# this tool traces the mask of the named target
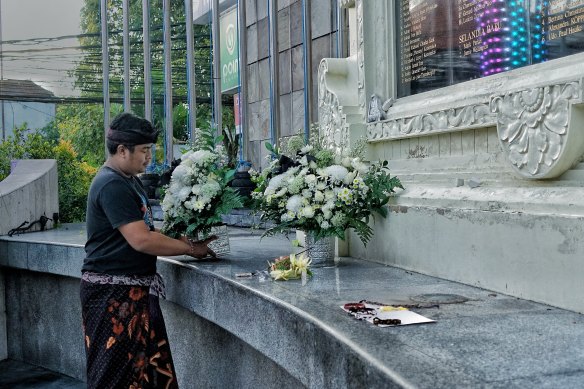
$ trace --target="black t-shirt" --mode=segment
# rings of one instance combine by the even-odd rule
[[[89,191],[87,205],[87,242],[85,246],[86,256],[82,270],[111,275],[151,275],[156,273],[156,256],[145,254],[134,250],[125,239],[117,228],[132,222],[143,220],[151,230],[154,230],[152,213],[148,203],[147,196],[139,179],[135,177],[126,178],[111,168],[103,166],[94,178]]]

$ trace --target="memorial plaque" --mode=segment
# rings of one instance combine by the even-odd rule
[[[541,17],[540,32],[541,41],[534,44],[541,43],[541,46],[536,48],[540,50],[539,57],[533,59],[535,63],[559,58],[584,51],[584,0],[561,0],[543,1],[539,0],[537,6]]]
[[[534,64],[584,51],[584,0],[421,0],[397,0],[397,71],[398,97],[410,95]]]
[[[450,47],[450,37],[449,26],[445,18],[449,15],[449,3],[441,0],[412,0],[410,1],[402,1],[398,10],[399,32],[398,57],[400,62],[398,67],[399,93],[400,97],[406,95],[414,94],[450,85],[449,77],[450,63],[448,59]]]

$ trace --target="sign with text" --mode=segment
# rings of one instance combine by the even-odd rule
[[[227,92],[239,87],[239,47],[237,21],[237,8],[235,7],[220,15],[220,57],[221,79],[221,92]]]

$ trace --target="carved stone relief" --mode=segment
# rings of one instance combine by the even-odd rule
[[[533,179],[553,178],[563,173],[578,161],[584,150],[584,134],[583,128],[584,110],[572,105],[582,102],[582,86],[579,80],[562,84],[550,85],[492,96],[489,104],[477,104],[409,117],[370,123],[367,127],[367,139],[374,142],[447,132],[459,131],[496,124],[500,144],[514,170],[523,177]]]
[[[340,0],[339,3],[339,7],[342,8],[349,8],[355,6],[355,0]]]
[[[575,102],[581,102],[582,87],[579,81],[563,84],[551,85],[515,92],[508,93],[491,99],[491,111],[497,114],[497,126],[500,143],[508,157],[509,161],[514,169],[524,177],[533,178],[552,178],[562,173],[577,161],[582,152],[583,142],[581,132],[582,124],[574,123],[570,127],[570,119],[571,111],[576,108],[570,105]]]
[[[338,96],[330,90],[327,85],[328,61],[323,59],[319,66],[318,102],[319,108],[319,127],[320,135],[324,137],[324,140],[328,147],[338,150],[348,147],[349,142],[349,133],[348,126],[346,122],[346,116],[342,111],[342,106],[340,106]]]
[[[379,111],[380,100],[366,96],[365,82],[364,0],[340,0],[340,7],[355,7],[357,26],[356,76],[357,106],[362,123],[366,125],[368,141],[375,142],[496,126],[500,145],[513,169],[524,178],[541,179],[557,177],[578,162],[584,153],[584,109],[581,80],[557,83],[550,80],[549,85],[485,97],[483,101],[408,117],[396,117],[395,111],[386,121],[383,117],[390,112],[383,106]],[[319,115],[322,132],[336,146],[349,145],[351,124],[347,124],[347,119],[343,112],[344,99],[340,104],[336,93],[326,89],[326,60],[321,66],[319,73]],[[378,110],[371,115],[372,106]],[[371,106],[366,106],[371,99]]]
[[[495,115],[489,110],[489,104],[485,103],[439,111],[407,118],[383,121],[382,122],[368,125],[367,137],[369,141],[391,140],[392,139],[424,134],[458,131],[471,127],[475,127],[479,125],[487,126],[496,123]]]
[[[358,45],[357,55],[358,69],[358,101],[360,110],[365,120],[366,114],[366,109],[365,82],[365,68],[364,64],[365,58],[364,29],[363,22],[364,22],[363,5],[363,0],[356,0],[357,19],[358,37],[357,35]]]

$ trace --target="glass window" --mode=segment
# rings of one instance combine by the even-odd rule
[[[403,97],[466,81],[499,73],[529,65],[539,63],[584,51],[584,0],[401,0],[396,2],[397,26],[397,71],[398,97]]]

